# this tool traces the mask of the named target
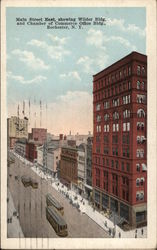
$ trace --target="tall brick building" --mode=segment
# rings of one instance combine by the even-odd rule
[[[93,199],[95,207],[103,211],[109,210],[116,213],[133,227],[146,223],[147,219],[147,144],[146,140],[147,136],[147,56],[136,52],[133,52],[115,63],[93,76],[93,97],[94,127],[93,154],[92,158],[93,166]]]

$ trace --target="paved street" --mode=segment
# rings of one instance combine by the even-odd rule
[[[15,207],[19,214],[19,218],[22,230],[25,237],[41,237],[54,238],[58,237],[53,229],[47,220],[45,211],[46,203],[45,195],[50,192],[57,200],[63,204],[64,208],[64,217],[67,223],[68,227],[68,237],[85,238],[102,238],[109,237],[105,231],[85,214],[81,214],[77,209],[73,207],[63,195],[58,192],[51,186],[49,182],[44,179],[40,177],[27,165],[23,163],[15,156],[15,163],[12,163],[8,169],[9,188],[14,202]],[[30,187],[24,187],[21,181],[21,176],[25,175],[37,180],[39,185],[37,190]],[[15,176],[19,176],[19,180],[15,180]]]

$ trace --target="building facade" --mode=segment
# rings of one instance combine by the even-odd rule
[[[77,150],[76,148],[68,147],[63,147],[61,148],[60,165],[60,171],[59,169],[60,175],[60,181],[64,184],[69,188],[73,188],[73,187],[77,186],[78,178],[78,166],[77,161],[78,155]]]
[[[91,198],[92,190],[92,155],[93,141],[93,137],[88,137],[87,141],[86,150],[86,167],[85,172],[86,170],[85,179],[85,191],[87,195],[88,200],[89,199]]]
[[[11,116],[11,117],[7,119],[7,129],[8,143],[8,147],[12,149],[14,148],[15,143],[17,139],[22,138],[28,138],[28,120],[25,116],[24,119],[20,119],[19,117],[15,116]]]
[[[17,141],[15,143],[15,152],[23,157],[25,157],[26,153],[26,147],[27,139],[25,138],[20,138],[22,139],[17,139]]]
[[[146,141],[147,135],[147,57],[137,52],[133,52],[97,74],[93,76],[93,96],[94,130],[92,166],[93,170],[93,199],[95,207],[101,210],[109,210],[115,213],[132,227],[136,227],[146,223],[147,219],[147,145]]]
[[[46,142],[47,138],[47,129],[41,128],[32,128],[32,131],[29,135],[29,139],[32,140],[41,142],[41,144],[45,144],[43,143]]]
[[[83,143],[81,144],[77,147],[78,157],[78,183],[77,188],[80,195],[83,195],[85,192],[85,182],[86,166],[86,145]]]

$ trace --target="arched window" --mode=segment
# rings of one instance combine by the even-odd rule
[[[145,113],[143,109],[139,109],[137,112],[137,117],[140,118],[145,117]]]

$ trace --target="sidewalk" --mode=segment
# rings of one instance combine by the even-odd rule
[[[17,215],[13,215],[13,214],[16,210],[14,206],[13,200],[11,194],[9,190],[8,191],[8,197],[9,199],[7,205],[8,205],[7,208],[8,206],[7,213],[7,237],[10,238],[17,238],[24,237],[19,221],[18,217],[18,213]]]

